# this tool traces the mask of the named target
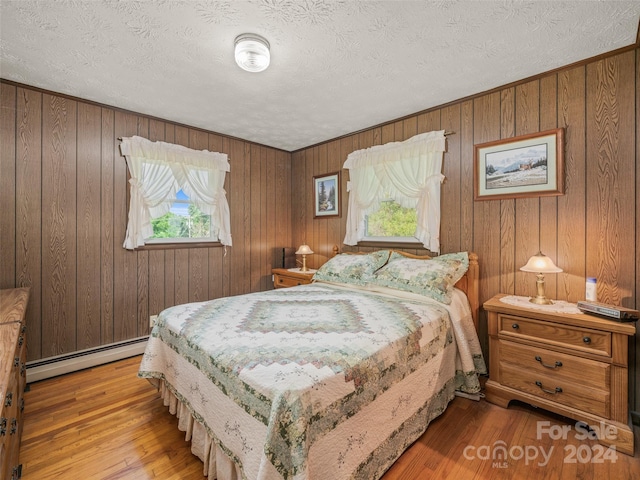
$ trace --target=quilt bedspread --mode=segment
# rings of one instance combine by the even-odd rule
[[[462,341],[464,348],[456,348],[455,379],[448,380],[467,391],[479,390],[477,375],[479,347],[473,338],[467,343],[468,326],[452,325],[449,309],[438,302],[395,298],[391,296],[316,283],[299,287],[224,298],[206,302],[186,304],[167,309],[159,315],[140,367],[139,377],[162,379],[170,384],[177,383],[176,375],[166,374],[177,362],[168,352],[175,353],[203,375],[232,403],[264,428],[254,430],[255,434],[262,437],[263,453],[272,466],[258,468],[260,478],[268,478],[267,471],[277,471],[280,478],[304,478],[311,447],[338,425],[356,415],[395,385],[404,381],[433,358],[441,359],[443,351]],[[218,444],[245,470],[243,457],[253,448],[245,440],[244,453],[228,445],[225,436],[240,435],[232,420],[226,422],[224,432],[209,427]],[[198,403],[189,396],[204,394],[191,387],[191,391],[174,388],[180,400],[189,404]],[[403,408],[401,395],[398,408]]]

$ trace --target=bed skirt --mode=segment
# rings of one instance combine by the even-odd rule
[[[156,388],[169,412],[178,419],[178,430],[185,432],[185,441],[191,442],[191,452],[203,462],[203,475],[212,480],[242,480],[246,478],[241,469],[216,441],[205,426],[196,417],[189,407],[179,399],[168,384],[163,379],[148,378],[147,380]],[[449,380],[441,392],[444,394],[434,401],[429,401],[429,406],[422,413],[422,425],[413,429],[409,428],[412,432],[408,432],[406,445],[407,447],[421,436],[432,421],[443,413],[449,403],[454,397],[453,381]],[[390,458],[387,468],[393,464],[398,457]],[[368,472],[368,476],[374,472]],[[374,479],[379,477],[375,474]]]
[[[180,401],[163,380],[153,379],[147,380],[158,389],[164,404],[168,408],[170,413],[178,418],[178,430],[185,432],[185,440],[191,443],[191,452],[203,462],[203,474],[211,480],[240,480],[244,478],[239,468],[227,454],[218,446],[202,423],[198,422],[194,417],[191,411],[184,403]]]

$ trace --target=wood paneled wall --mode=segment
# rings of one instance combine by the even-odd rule
[[[149,333],[149,317],[172,305],[268,289],[272,288],[271,267],[278,266],[277,247],[291,246],[291,154],[286,152],[147,117],[33,89],[3,81],[0,85],[1,106],[0,209],[0,288],[31,286],[31,294],[27,312],[28,360],[37,360],[143,336]],[[231,167],[225,186],[230,207],[233,244],[232,248],[173,248],[130,251],[123,249],[128,201],[127,166],[120,152],[118,138],[133,134],[195,148],[228,153]]]
[[[443,253],[468,250],[478,252],[481,264],[481,302],[500,292],[521,295],[534,295],[535,278],[519,269],[538,249],[549,255],[565,272],[546,276],[546,292],[553,298],[576,301],[584,298],[586,276],[598,277],[598,300],[633,308],[640,308],[640,140],[640,50],[636,49],[586,64],[553,73],[534,80],[461,101],[333,141],[294,152],[292,160],[293,236],[295,246],[306,241],[317,254],[307,260],[314,268],[325,261],[335,243],[343,249],[346,220],[348,171],[341,169],[348,154],[359,149],[392,141],[402,141],[416,134],[439,129],[456,132],[449,137],[443,168],[441,240]],[[473,200],[473,170],[474,144],[557,128],[565,127],[565,195],[556,197],[479,201]],[[340,170],[342,174],[342,217],[313,219],[312,176]],[[640,366],[640,333],[631,349],[633,409],[640,412],[640,382],[636,381]]]

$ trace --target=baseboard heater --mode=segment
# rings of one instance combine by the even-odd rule
[[[26,381],[30,383],[100,365],[123,359],[142,354],[146,346],[148,336],[144,336],[136,338],[71,353],[30,362],[27,362]]]

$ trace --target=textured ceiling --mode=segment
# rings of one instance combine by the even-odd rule
[[[492,1],[449,0],[405,1],[271,0],[234,1],[122,0],[0,0],[0,76],[6,79],[292,151],[620,48],[635,44],[640,17],[640,1],[536,1],[514,0]],[[263,73],[248,73],[237,67],[232,56],[235,36],[248,32],[262,35],[271,43],[272,65]]]

